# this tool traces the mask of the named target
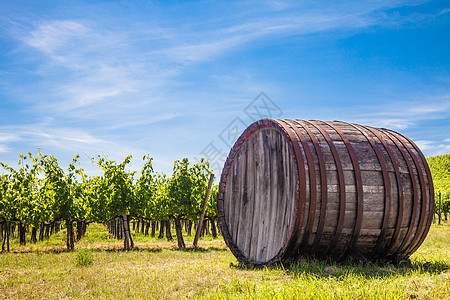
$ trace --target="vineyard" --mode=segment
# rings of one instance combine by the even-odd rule
[[[435,212],[440,215],[443,215],[446,222],[448,220],[448,216],[450,213],[450,154],[443,154],[445,155],[435,156],[427,158],[428,163],[433,176],[433,181],[435,189]],[[439,202],[439,198],[442,200]]]
[[[191,164],[187,158],[174,162],[173,173],[170,177],[163,173],[154,171],[151,157],[143,156],[143,166],[139,174],[126,170],[133,157],[129,156],[119,163],[100,156],[91,159],[92,163],[98,165],[102,175],[88,176],[78,162],[80,156],[76,156],[66,169],[62,168],[55,157],[39,153],[35,156],[31,153],[20,155],[17,168],[1,163],[3,169],[0,186],[0,241],[2,245],[2,251],[10,251],[10,238],[17,236],[22,246],[28,242],[25,234],[29,233],[28,243],[35,243],[49,238],[50,235],[59,231],[61,227],[66,228],[67,235],[65,241],[67,250],[74,250],[74,243],[83,237],[89,224],[94,222],[106,224],[112,237],[123,240],[125,249],[134,247],[132,230],[154,237],[157,233],[159,238],[173,239],[170,228],[174,226],[178,247],[186,248],[182,232],[190,236],[197,226],[208,184],[208,179],[211,172],[208,161],[202,159],[199,164]],[[435,188],[435,212],[442,215],[446,222],[450,211],[450,154],[427,158],[433,177]],[[213,238],[218,235],[216,208],[217,185],[213,185],[202,228],[210,228]]]
[[[58,299],[65,298],[84,299],[88,298],[143,299],[341,299],[448,299],[450,292],[450,223],[443,220],[442,225],[434,224],[422,246],[407,260],[396,265],[384,262],[364,262],[317,260],[303,258],[291,264],[279,264],[262,268],[238,263],[217,231],[216,204],[217,185],[213,187],[204,222],[204,235],[197,248],[189,247],[199,220],[211,172],[207,160],[193,165],[186,159],[174,162],[173,174],[169,176],[153,170],[151,157],[143,157],[144,164],[140,172],[127,171],[132,158],[128,157],[120,164],[101,156],[91,161],[99,167],[100,175],[89,177],[79,165],[77,156],[66,169],[60,167],[56,158],[39,153],[35,156],[30,153],[20,156],[19,167],[13,168],[3,163],[0,194],[1,241],[3,250],[0,261],[0,299]],[[430,164],[434,177],[444,163]],[[438,176],[435,183],[438,192],[444,193]]]
[[[111,235],[124,241],[124,248],[129,249],[134,247],[130,226],[130,221],[135,232],[140,232],[154,236],[159,229],[159,238],[166,236],[168,240],[173,240],[170,228],[174,224],[178,246],[182,248],[186,248],[183,236],[183,231],[190,235],[193,227],[196,228],[202,208],[211,172],[208,161],[202,159],[198,164],[192,164],[186,159],[174,161],[172,177],[153,171],[152,160],[148,155],[143,157],[144,164],[139,175],[126,169],[133,157],[127,156],[121,164],[100,156],[90,161],[101,169],[101,176],[87,176],[78,162],[79,156],[75,157],[66,170],[59,165],[57,159],[51,155],[45,155],[39,152],[35,157],[32,153],[20,156],[17,169],[2,162],[3,172],[0,185],[0,241],[2,245],[2,251],[10,251],[10,239],[15,236],[16,231],[21,245],[27,244],[26,233],[30,233],[29,243],[42,241],[65,226],[67,234],[65,241],[67,250],[74,250],[74,243],[82,238],[86,232],[87,225],[94,222],[106,224]],[[213,186],[203,223],[210,227],[213,236],[217,236],[216,219],[216,202],[217,186]]]

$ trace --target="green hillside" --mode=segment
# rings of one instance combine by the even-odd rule
[[[447,219],[447,214],[450,213],[450,154],[445,154],[443,155],[435,156],[426,158],[428,163],[432,174],[435,191],[435,200],[436,204],[438,203],[438,196],[440,192],[442,197],[443,212],[445,215],[445,219]],[[436,206],[436,212],[438,212],[438,207]]]

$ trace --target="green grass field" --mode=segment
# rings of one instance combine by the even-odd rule
[[[106,226],[91,223],[84,238],[75,245],[76,251],[66,253],[64,241],[65,230],[36,245],[19,246],[14,239],[11,248],[12,252],[0,254],[0,299],[62,299],[66,298],[85,299],[172,299],[189,298],[212,299],[450,299],[450,222],[440,226],[433,224],[427,239],[409,261],[395,265],[384,263],[339,263],[306,260],[290,265],[280,265],[263,268],[253,268],[239,264],[221,239],[204,238],[200,240],[199,248],[182,250],[176,249],[176,241],[171,242],[134,234],[136,250],[121,251],[122,243],[109,238]],[[193,237],[186,237],[190,245]]]

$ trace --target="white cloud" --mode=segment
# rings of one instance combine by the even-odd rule
[[[126,42],[120,36],[107,31],[96,30],[79,21],[65,20],[53,20],[39,25],[27,36],[22,39],[30,46],[46,54],[51,63],[44,61],[39,67],[38,74],[45,80],[48,74],[59,73],[63,76],[56,81],[52,80],[49,84],[50,89],[48,93],[54,97],[41,99],[33,110],[39,109],[44,111],[53,110],[65,112],[75,109],[86,107],[135,90],[139,80],[140,73],[135,74],[136,69],[133,63],[127,63],[129,55],[120,55],[127,52]]]
[[[406,102],[402,101],[394,101],[389,104],[384,104],[377,106],[371,106],[359,107],[358,109],[363,112],[358,115],[362,116],[356,121],[366,124],[369,124],[374,126],[395,129],[399,129],[403,130],[415,125],[423,121],[429,120],[447,119],[450,114],[450,96],[446,94],[445,95],[433,96],[425,96],[424,98],[419,100]]]
[[[2,132],[3,130],[0,129],[0,153],[7,153],[12,151],[13,149],[10,145],[11,143],[19,141],[21,139],[19,135],[15,133],[11,133],[6,130],[5,131],[6,132]]]
[[[438,141],[422,140],[413,141],[416,143],[416,144],[427,157],[432,156],[440,155],[450,153],[450,140]]]
[[[11,151],[12,149],[6,145],[0,144],[0,153],[7,153]]]
[[[75,46],[79,47],[80,45],[75,44],[74,41],[78,40],[83,40],[83,37],[87,35],[90,31],[83,24],[70,20],[58,20],[38,25],[36,29],[32,31],[28,37],[24,38],[24,41],[31,46],[48,54],[53,55],[63,48],[68,47]]]
[[[449,120],[450,112],[450,96],[446,94],[443,95],[423,97],[420,101],[400,102],[394,102],[390,104],[383,104],[378,106],[362,107],[357,108],[361,111],[370,111],[370,113],[365,113],[361,114],[362,118],[354,121],[357,123],[372,125],[372,126],[404,131],[414,128],[409,132],[417,134],[417,129],[421,124],[429,122],[438,122],[442,124],[439,128],[422,137],[422,139],[413,140],[424,153],[427,156],[432,156],[450,153],[450,140],[449,136],[450,128],[450,122],[446,126],[442,120]]]
[[[188,63],[199,62],[203,61],[208,60],[229,50],[234,48],[243,43],[245,39],[242,37],[232,37],[234,38],[223,39],[225,40],[203,42],[186,45],[176,46],[172,48],[160,50],[156,53],[162,54],[167,59],[169,59],[184,63]]]
[[[1,142],[5,143],[12,142],[20,140],[20,138],[17,134],[8,132],[0,132],[0,142]]]
[[[171,120],[182,115],[179,113],[163,113],[163,114],[155,116],[149,117],[144,118],[146,119],[139,119],[127,122],[122,122],[108,127],[105,129],[112,130],[113,130],[121,128],[138,126],[149,125],[157,123],[163,121]]]
[[[416,143],[415,144],[423,151],[429,150],[434,148],[434,146],[435,142],[426,140],[418,140],[414,142]]]
[[[401,119],[379,118],[380,119],[367,119],[357,120],[357,123],[360,123],[370,125],[376,127],[391,129],[396,130],[403,130],[409,127],[413,124],[413,122],[409,120]]]

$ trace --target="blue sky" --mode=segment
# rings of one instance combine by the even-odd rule
[[[225,135],[231,127],[241,131],[256,118],[248,110],[268,103],[278,109],[270,110],[272,117],[348,121],[396,130],[413,139],[427,156],[450,153],[450,3],[445,1],[322,1],[318,4],[307,1],[33,1],[0,1],[0,161],[16,163],[19,154],[40,148],[44,153],[53,154],[65,165],[78,153],[84,157],[81,163],[90,174],[97,172],[85,157],[103,154],[115,160],[121,160],[130,153],[134,158],[132,168],[138,169],[144,153],[154,157],[155,168],[170,174],[173,161],[184,157],[197,158],[206,153],[219,165],[220,158],[229,151]]]

